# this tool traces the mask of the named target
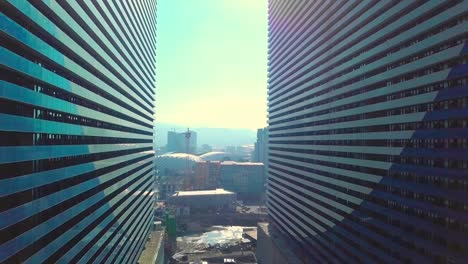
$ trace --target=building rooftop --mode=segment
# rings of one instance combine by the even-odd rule
[[[234,194],[233,192],[227,191],[223,189],[218,189],[214,190],[207,190],[189,191],[181,191],[177,192],[171,196],[191,196],[210,195],[215,195],[230,194]]]
[[[223,165],[232,165],[249,166],[261,166],[265,165],[263,163],[251,162],[244,162],[228,161],[224,161],[220,164]]]
[[[171,159],[177,159],[186,160],[188,157],[190,161],[191,160],[195,162],[203,162],[204,160],[198,156],[192,154],[182,153],[168,153],[170,154],[165,154],[157,156],[156,158],[159,159],[166,159],[164,158]]]
[[[203,160],[212,161],[217,161],[221,160],[226,157],[230,156],[228,153],[219,151],[211,151],[213,152],[208,152],[204,154],[200,155],[200,159],[201,157]]]

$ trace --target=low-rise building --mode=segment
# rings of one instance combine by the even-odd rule
[[[197,162],[195,167],[194,180],[193,186],[194,190],[198,190],[215,189],[220,186],[217,184],[219,183],[220,167],[221,163],[218,161],[205,161],[201,162]]]
[[[264,194],[265,188],[265,176],[263,163],[243,162],[225,161],[221,163],[220,174],[220,181],[221,187],[227,190],[232,191],[237,193],[239,199],[248,200],[258,199]]]
[[[235,212],[236,206],[236,194],[233,192],[227,191],[223,189],[217,189],[213,190],[189,191],[180,191],[170,196],[168,200],[168,204],[177,207],[189,208],[191,214],[210,212]]]
[[[158,199],[161,200],[165,200],[171,195],[178,191],[183,190],[184,186],[185,176],[161,176],[157,183],[158,187]]]

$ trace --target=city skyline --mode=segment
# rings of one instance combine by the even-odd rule
[[[223,148],[227,146],[254,144],[257,130],[240,128],[218,128],[196,127],[190,127],[189,129],[198,133],[199,145],[207,144],[217,148]],[[187,127],[175,124],[162,123],[158,122],[155,127],[155,138],[154,143],[156,147],[161,147],[167,145],[167,133],[170,131],[179,132],[183,132],[187,130]]]

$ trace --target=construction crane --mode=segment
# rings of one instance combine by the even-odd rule
[[[185,133],[186,151],[187,155],[186,160],[185,174],[184,185],[184,190],[187,191],[190,189],[190,143],[191,133],[189,129],[190,128],[187,128],[187,132]]]

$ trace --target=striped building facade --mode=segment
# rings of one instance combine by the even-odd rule
[[[0,263],[135,263],[147,238],[152,222],[153,186],[153,124],[155,84],[156,1],[5,1],[1,0],[0,8]]]
[[[268,209],[273,223],[295,243],[291,243],[305,263],[468,263],[468,1],[455,0],[449,1],[319,1],[269,0],[269,73],[268,83],[269,137]]]

